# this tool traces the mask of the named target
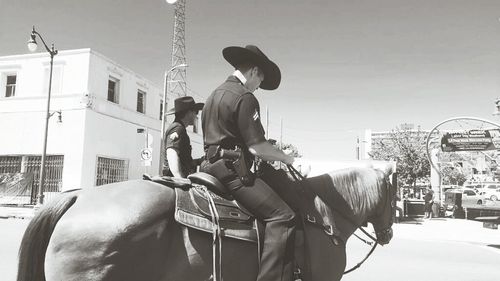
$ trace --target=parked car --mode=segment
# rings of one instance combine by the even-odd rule
[[[497,201],[500,197],[500,193],[498,193],[498,191],[500,188],[500,183],[494,183],[492,184],[487,184],[483,186],[484,187],[478,189],[478,192],[483,195],[486,199],[489,199],[493,201]]]
[[[493,186],[489,186],[484,189],[485,191],[481,194],[487,199],[489,199],[493,201],[497,201],[500,200],[500,185],[495,185]]]
[[[448,193],[462,193],[462,205],[466,207],[468,206],[475,205],[481,205],[483,204],[485,199],[484,195],[483,195],[476,191],[471,189],[466,188],[464,189],[451,189],[445,192],[445,194]]]
[[[477,205],[481,205],[484,203],[485,197],[474,190],[467,188],[462,189],[451,189],[445,192],[444,209],[445,217],[464,218],[465,216],[463,207],[471,207]]]

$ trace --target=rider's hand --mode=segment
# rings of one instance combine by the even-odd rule
[[[282,162],[286,164],[287,165],[292,165],[295,161],[295,157],[288,155],[287,154],[285,158]]]
[[[311,170],[311,162],[303,158],[295,158],[295,160],[293,163],[294,168],[295,168],[305,176],[309,174]]]

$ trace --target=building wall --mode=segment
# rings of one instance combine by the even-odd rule
[[[95,186],[97,157],[100,156],[128,161],[128,179],[140,178],[144,172],[156,175],[159,169],[160,127],[160,106],[163,90],[146,79],[100,54],[89,49],[59,51],[54,60],[53,85],[52,89],[51,112],[61,111],[62,123],[58,122],[58,112],[50,118],[47,146],[47,155],[57,154],[64,155],[63,181],[62,190]],[[0,57],[0,124],[3,136],[0,140],[0,155],[41,155],[42,151],[50,59],[46,53]],[[114,103],[107,100],[108,80],[110,76],[119,79],[119,102]],[[150,165],[146,167],[140,157],[141,150],[146,147],[146,133],[138,133],[137,129],[144,129],[148,134],[149,144],[154,154]],[[15,97],[5,97],[5,89],[6,75],[17,74]],[[198,157],[203,154],[201,134],[190,133],[193,146],[193,156]],[[137,93],[138,89],[146,93],[145,113],[137,112]]]
[[[86,135],[85,145],[86,169],[85,174],[90,173],[95,181],[95,163],[98,155],[114,158],[129,160],[129,179],[140,178],[145,171],[152,174],[157,174],[159,169],[160,131],[161,127],[160,114],[160,107],[162,95],[160,88],[144,78],[112,61],[96,52],[92,51],[90,59],[89,88],[89,97],[91,101],[85,127]],[[149,141],[153,154],[151,166],[145,167],[140,158],[140,151],[145,148],[146,130],[149,134]],[[118,104],[107,100],[108,86],[108,81],[110,77],[118,79]],[[146,93],[145,113],[137,112],[137,95],[138,89]],[[144,129],[144,133],[137,133],[137,129]],[[87,180],[86,185],[90,185]]]
[[[2,85],[0,95],[0,125],[2,129],[2,138],[0,138],[0,155],[41,155],[43,148],[43,143],[48,87],[48,72],[50,58],[45,53],[3,57],[0,60],[0,77],[16,73],[17,77],[15,97],[5,97],[5,85]],[[49,131],[47,141],[47,155],[64,155],[63,182],[62,190],[78,187],[81,179],[81,163],[83,148],[83,133],[85,110],[86,106],[84,97],[87,90],[88,54],[86,50],[61,51],[54,59],[54,67],[58,69],[58,74],[53,76],[56,85],[51,97],[51,112],[60,110],[62,123],[58,123],[58,113],[53,114],[49,121]]]

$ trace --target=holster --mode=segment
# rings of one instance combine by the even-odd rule
[[[202,165],[201,170],[213,175],[224,183],[226,183],[237,178],[238,177],[245,186],[250,186],[254,184],[255,178],[251,172],[246,160],[245,153],[239,148],[234,150],[230,149],[224,149],[219,146],[210,146],[206,152],[206,160]]]
[[[212,163],[209,161],[203,161],[200,168],[200,171],[205,172],[215,177],[220,180],[224,184],[225,184],[236,179],[237,175],[232,168],[232,164],[229,160],[225,159],[219,159]]]
[[[235,160],[232,163],[235,170],[242,183],[246,186],[251,186],[253,185],[255,180],[255,176],[251,173],[250,168],[247,164],[247,163],[244,151],[243,153],[240,149],[237,149],[236,152],[239,152],[239,157]]]

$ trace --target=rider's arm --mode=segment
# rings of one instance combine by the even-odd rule
[[[169,166],[169,168],[174,177],[184,177],[181,170],[181,165],[179,156],[176,150],[172,148],[167,148],[166,153],[167,159]]]
[[[286,154],[268,142],[264,141],[250,146],[249,149],[250,152],[257,157],[265,161],[280,161],[286,164],[292,164],[294,161],[294,157]]]
[[[286,154],[265,140],[265,133],[261,121],[260,116],[259,103],[253,94],[246,94],[241,97],[238,110],[238,127],[239,125],[241,135],[250,152],[257,157],[266,161],[281,161],[287,164],[293,164],[294,158]]]

